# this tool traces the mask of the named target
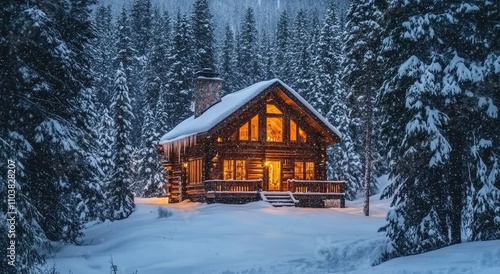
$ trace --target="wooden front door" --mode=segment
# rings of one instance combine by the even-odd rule
[[[268,161],[268,166],[267,164],[268,172],[268,190],[271,191],[280,191],[281,179],[281,162],[279,161]]]

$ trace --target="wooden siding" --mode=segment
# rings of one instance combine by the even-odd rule
[[[314,180],[326,180],[326,169],[325,162],[327,141],[324,134],[311,125],[309,114],[297,108],[298,105],[291,106],[281,96],[271,93],[248,106],[244,109],[238,110],[239,115],[230,119],[222,121],[213,131],[204,133],[197,137],[195,144],[180,151],[181,155],[170,154],[169,160],[172,164],[172,168],[169,185],[169,194],[172,202],[188,199],[203,200],[200,182],[189,182],[189,169],[184,168],[184,164],[197,158],[202,160],[201,166],[202,182],[213,180],[222,180],[224,171],[224,160],[246,160],[246,180],[262,180],[262,190],[268,190],[268,169],[265,161],[280,161],[281,171],[280,176],[281,180],[280,191],[291,191],[290,180],[295,179],[295,161],[314,163]],[[283,118],[282,136],[283,142],[267,142],[266,137],[266,117],[272,114],[266,114],[266,104],[275,104],[284,114],[277,114]],[[258,126],[259,130],[259,141],[246,140],[241,142],[238,137],[240,127],[249,121],[255,114],[259,116]],[[306,142],[290,141],[290,119],[293,119],[297,126],[306,132],[307,136]],[[236,140],[230,139],[236,132]]]

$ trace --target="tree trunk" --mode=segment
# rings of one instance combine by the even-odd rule
[[[450,175],[448,183],[449,185],[449,196],[451,200],[451,205],[449,205],[450,229],[450,244],[454,244],[461,243],[462,213],[464,202],[463,203],[465,187],[463,175],[464,161],[463,157],[465,137],[466,130],[464,130],[463,125],[460,121],[462,115],[468,115],[459,111],[457,114],[454,110],[451,115],[449,137],[449,142],[451,147],[450,160]]]
[[[364,197],[363,212],[365,216],[369,216],[369,204],[372,173],[372,141],[373,115],[372,113],[373,109],[370,103],[366,111],[368,112],[366,121],[365,126],[365,165],[364,188]]]

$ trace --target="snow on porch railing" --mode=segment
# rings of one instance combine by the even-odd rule
[[[262,179],[257,179],[255,180],[210,180],[204,181],[205,187],[205,192],[216,192],[227,191],[234,192],[259,191],[262,187]]]
[[[344,194],[344,188],[346,181],[333,181],[311,180],[302,180],[290,179],[287,180],[288,186],[290,191],[294,193],[327,193]]]

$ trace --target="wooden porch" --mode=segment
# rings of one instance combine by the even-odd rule
[[[215,203],[241,204],[256,201],[263,200],[263,179],[256,179],[254,180],[207,180],[200,184],[189,184],[184,186],[181,180],[174,180],[177,182],[168,184],[170,199],[173,203],[188,199],[192,201],[200,202]],[[304,180],[299,180],[291,179],[286,181],[286,191],[278,191],[273,193],[289,193],[292,199],[298,207],[313,207],[317,208],[326,207],[345,207],[345,202],[344,191],[345,181]],[[268,195],[271,192],[264,192]]]

